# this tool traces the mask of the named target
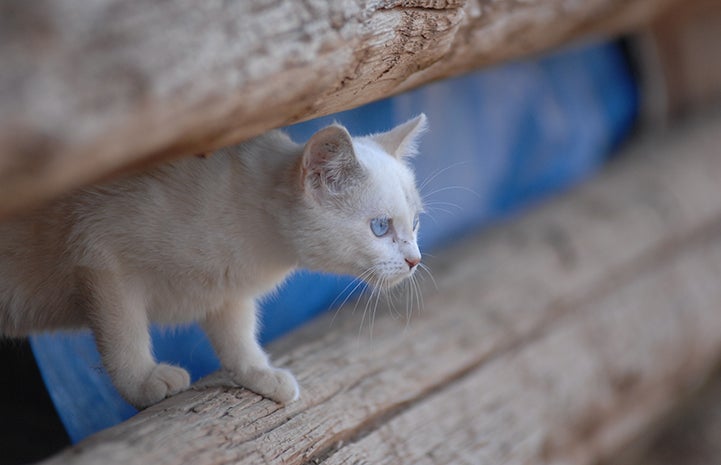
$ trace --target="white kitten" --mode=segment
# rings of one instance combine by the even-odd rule
[[[256,339],[255,299],[274,289],[296,267],[360,276],[376,286],[392,286],[413,274],[421,258],[416,239],[421,201],[405,157],[415,154],[416,139],[426,126],[424,114],[386,133],[353,139],[343,127],[335,125],[320,130],[302,147],[277,130],[203,159],[192,157],[164,165],[141,175],[81,191],[27,215],[0,224],[0,335],[22,336],[32,332],[89,326],[93,332],[105,366],[119,392],[134,406],[145,407],[189,386],[189,375],[184,369],[154,361],[148,330],[149,322],[170,323],[201,322],[232,381],[283,404],[298,398],[298,385],[290,372],[272,367]]]

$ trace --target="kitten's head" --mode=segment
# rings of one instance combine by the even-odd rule
[[[300,171],[300,180],[303,191],[303,214],[295,232],[302,266],[330,272],[355,275],[372,284],[383,287],[393,286],[414,273],[421,259],[417,238],[422,202],[415,184],[414,175],[406,160],[415,154],[417,139],[426,127],[426,116],[421,115],[384,133],[353,139],[343,126],[333,125],[318,131],[305,145]]]

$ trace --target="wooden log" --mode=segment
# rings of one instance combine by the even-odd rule
[[[667,124],[674,117],[697,110],[721,99],[721,62],[718,58],[721,47],[721,3],[717,0],[695,0],[694,2],[674,4],[650,25],[635,35],[630,47],[643,92],[641,109],[643,119],[652,125]]]
[[[164,157],[192,154],[243,140],[271,128],[349,108],[437,79],[503,60],[540,51],[588,34],[610,34],[636,26],[675,0],[591,0],[503,1],[469,0],[373,0],[301,1],[263,0],[224,2],[125,0],[80,1],[76,0],[0,0],[0,153],[0,216],[81,185]]]
[[[718,439],[721,435],[721,373],[717,373],[709,383],[687,402],[683,402],[676,411],[637,441],[635,441],[605,465],[704,465],[721,463],[721,443]]]
[[[46,464],[110,464],[407,463],[591,463],[621,446],[698,385],[721,357],[721,287],[717,286],[721,263],[721,188],[717,176],[721,169],[721,113],[713,119],[643,143],[613,165],[603,177],[513,222],[444,252],[432,263],[438,290],[425,290],[425,306],[408,321],[384,304],[375,311],[372,337],[358,328],[370,316],[351,307],[340,311],[332,324],[329,314],[270,347],[279,364],[294,370],[302,388],[301,399],[283,408],[242,389],[214,387],[221,375],[146,410],[125,423],[98,434],[50,460]]]

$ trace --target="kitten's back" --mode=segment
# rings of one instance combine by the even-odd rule
[[[33,330],[81,323],[81,316],[69,305],[74,289],[72,269],[66,262],[67,254],[67,239],[71,226],[72,208],[65,202],[56,202],[52,207],[35,210],[28,214],[0,222],[0,334],[22,336]]]
[[[246,236],[254,229],[263,229],[252,213],[264,200],[264,191],[277,189],[276,180],[269,175],[289,152],[298,149],[286,135],[275,131],[212,155],[207,159],[189,157],[161,165],[144,173],[76,192],[39,209],[0,223],[0,335],[23,336],[32,331],[78,327],[86,324],[82,285],[82,268],[114,268],[147,272],[147,276],[163,276],[172,282],[199,272],[198,281],[208,281],[217,267],[243,251],[243,234],[237,234],[238,218],[245,217]],[[259,234],[268,239],[272,234]]]

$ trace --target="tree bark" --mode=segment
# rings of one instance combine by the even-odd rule
[[[438,79],[511,58],[542,51],[577,38],[595,34],[613,34],[636,26],[675,0],[552,0],[536,1],[496,0],[355,0],[319,1],[265,0],[222,2],[200,2],[188,0],[105,0],[90,2],[78,0],[0,0],[0,216],[87,183],[166,157],[193,154],[244,140],[274,127],[354,107]]]

